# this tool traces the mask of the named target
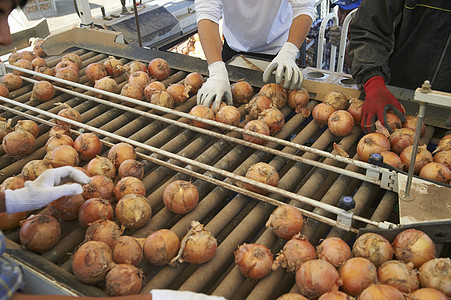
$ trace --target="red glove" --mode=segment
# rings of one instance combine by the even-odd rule
[[[362,118],[361,125],[362,129],[365,133],[373,131],[375,123],[377,119],[391,132],[393,131],[388,125],[386,118],[386,114],[387,110],[390,110],[400,118],[401,122],[406,122],[402,107],[395,97],[389,92],[385,85],[384,78],[381,76],[375,76],[366,81],[364,88],[366,96],[365,101],[362,107]]]

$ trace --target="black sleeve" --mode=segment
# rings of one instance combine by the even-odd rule
[[[396,23],[400,20],[405,0],[363,0],[362,1],[350,25],[350,40],[348,48],[348,53],[351,64],[351,72],[358,85],[363,85],[369,78],[379,75],[384,77],[386,82],[390,80],[390,72],[388,66],[389,57],[393,50],[395,40],[394,35]]]

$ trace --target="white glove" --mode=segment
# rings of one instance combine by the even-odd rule
[[[304,77],[300,69],[296,64],[296,59],[299,49],[293,44],[289,42],[286,42],[281,49],[277,55],[268,66],[264,72],[263,77],[263,82],[268,82],[273,71],[276,70],[275,78],[278,85],[284,80],[284,85],[282,86],[286,89],[288,88],[292,90],[301,88],[303,83]]]
[[[208,66],[209,73],[209,77],[207,80],[198,91],[197,96],[197,105],[204,105],[210,107],[214,110],[218,109],[223,98],[228,105],[233,105],[232,96],[228,74],[225,63],[221,61],[218,61],[213,63]],[[210,106],[213,102],[213,107]]]
[[[188,291],[179,291],[160,289],[155,289],[150,292],[152,296],[152,300],[170,300],[174,299],[179,300],[227,300],[223,297],[213,296],[209,296],[204,294],[196,293]]]
[[[5,200],[6,212],[9,213],[23,212],[40,208],[57,199],[64,196],[71,196],[83,193],[83,187],[79,184],[86,184],[90,182],[90,178],[81,171],[69,166],[66,166],[58,168],[45,170],[35,181],[25,181],[25,187],[17,190],[5,190]],[[79,182],[77,183],[73,183],[60,185],[68,180]]]

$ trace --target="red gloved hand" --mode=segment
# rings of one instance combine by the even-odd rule
[[[386,118],[386,114],[387,110],[391,110],[400,118],[401,122],[406,122],[406,119],[403,113],[403,110],[400,104],[394,96],[388,90],[385,85],[384,78],[381,76],[375,76],[366,81],[364,88],[366,96],[365,101],[362,107],[362,118],[361,125],[362,129],[365,133],[373,131],[375,123],[377,119],[391,132],[393,131],[388,125]]]

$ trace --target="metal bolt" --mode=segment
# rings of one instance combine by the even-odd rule
[[[421,92],[425,93],[429,93],[431,90],[431,85],[429,80],[425,80],[423,84],[422,85],[421,90],[422,90]]]

